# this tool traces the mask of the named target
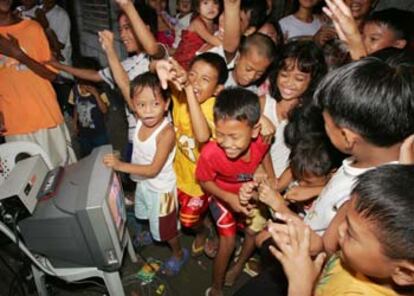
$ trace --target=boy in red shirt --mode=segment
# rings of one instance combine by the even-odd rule
[[[226,269],[235,246],[235,238],[238,222],[244,222],[242,218],[253,215],[251,211],[240,204],[238,197],[239,189],[243,183],[252,180],[254,174],[267,153],[269,145],[265,143],[259,135],[260,127],[258,123],[260,116],[260,108],[257,94],[241,88],[230,88],[221,92],[217,98],[214,107],[214,118],[216,129],[216,141],[211,141],[203,148],[197,164],[196,177],[204,190],[213,196],[210,206],[210,210],[215,221],[220,239],[219,249],[214,261],[212,286],[205,295],[222,295],[222,290]],[[245,232],[246,238],[237,264],[242,266],[254,249],[254,240],[255,232],[249,227]],[[254,223],[254,216],[251,223]]]

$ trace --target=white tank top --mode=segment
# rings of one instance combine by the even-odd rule
[[[144,165],[148,165],[152,163],[156,153],[157,143],[156,143],[158,134],[163,130],[166,125],[170,124],[169,120],[165,118],[158,128],[144,141],[140,141],[138,135],[140,129],[143,123],[138,119],[133,140],[133,149],[131,162],[134,164]],[[170,153],[161,171],[153,178],[147,178],[135,175],[130,176],[133,181],[140,182],[146,182],[149,188],[154,191],[164,193],[169,192],[175,188],[176,182],[176,177],[173,168],[173,162],[175,154],[175,147]]]
[[[279,121],[277,114],[277,102],[270,95],[266,95],[265,103],[264,108],[263,114],[275,125],[276,129],[276,133],[274,141],[271,146],[270,151],[273,167],[277,178],[279,178],[284,171],[289,165],[289,161],[290,149],[286,146],[284,136],[284,131],[286,126],[288,122],[287,120]]]

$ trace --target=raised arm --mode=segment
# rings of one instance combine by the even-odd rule
[[[162,45],[158,44],[155,38],[142,19],[135,8],[131,0],[115,0],[127,16],[130,22],[136,37],[139,42],[143,47],[145,52],[149,55],[154,58],[159,59],[163,58],[166,54],[164,47]]]
[[[234,54],[237,52],[240,42],[241,33],[240,26],[240,0],[224,0],[224,30],[223,47],[225,52],[230,54]]]
[[[134,107],[132,103],[130,91],[130,85],[129,78],[127,74],[121,64],[119,60],[113,45],[113,33],[109,31],[105,30],[98,33],[100,42],[103,49],[106,54],[110,68],[113,74],[114,79],[122,94],[128,106],[132,110],[134,110]]]
[[[193,31],[197,33],[204,41],[210,44],[215,46],[219,46],[222,45],[222,41],[216,36],[208,31],[208,30],[205,24],[199,19],[195,19],[190,25]]]

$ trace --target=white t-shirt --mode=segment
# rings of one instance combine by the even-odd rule
[[[178,22],[177,25],[175,27],[175,38],[174,42],[172,46],[173,48],[177,48],[181,40],[182,30],[184,30],[188,28],[190,24],[192,17],[193,13],[190,13],[185,16],[180,18],[180,17],[178,14],[177,17]]]
[[[132,81],[136,77],[141,74],[149,71],[149,67],[150,61],[148,56],[144,53],[140,53],[130,57],[121,62],[122,67],[127,73],[129,80]],[[136,124],[136,117],[126,106],[125,110],[128,124],[128,139],[130,143],[132,143],[134,136]],[[99,71],[99,73],[102,78],[111,88],[115,88],[115,83],[112,74],[111,69],[108,67]]]
[[[292,14],[285,17],[280,20],[279,23],[284,36],[285,36],[285,40],[301,36],[312,36],[316,34],[321,27],[323,23],[317,17],[313,17],[313,22],[309,23],[304,22],[298,19]]]
[[[133,149],[131,161],[133,164],[144,165],[148,165],[152,163],[157,151],[157,137],[166,125],[170,124],[169,120],[166,117],[159,127],[144,141],[139,140],[138,134],[142,125],[142,121],[138,121],[133,139]],[[146,182],[148,188],[156,192],[162,192],[160,193],[171,192],[175,188],[176,182],[176,178],[173,167],[173,162],[175,155],[175,147],[170,153],[163,167],[158,174],[158,175],[153,178],[147,178],[131,174],[131,180],[138,182]]]
[[[350,199],[350,195],[357,177],[367,171],[374,168],[357,168],[352,166],[354,159],[351,157],[344,160],[342,165],[333,176],[313,204],[307,215],[305,216],[304,221],[313,230],[320,235],[323,235],[332,220],[341,206]]]
[[[228,76],[228,78],[224,86],[225,88],[232,87],[240,87],[251,91],[257,94],[258,90],[258,87],[255,85],[251,85],[246,87],[240,86],[239,86],[234,79],[233,75],[233,71],[229,71]]]
[[[274,170],[277,178],[278,176],[278,179],[281,175],[289,165],[289,161],[290,149],[286,146],[285,142],[284,133],[285,128],[288,122],[287,120],[280,121],[277,116],[277,101],[269,95],[266,95],[265,103],[263,113],[273,124],[276,128],[275,138],[270,148],[270,153]]]

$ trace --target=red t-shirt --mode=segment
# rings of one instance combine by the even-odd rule
[[[240,187],[244,182],[251,181],[256,170],[266,153],[269,147],[269,145],[263,142],[262,138],[259,136],[258,138],[252,141],[249,148],[250,150],[250,161],[245,161],[239,158],[234,160],[227,158],[227,157],[223,149],[221,149],[215,141],[211,141],[203,147],[197,163],[196,174],[197,181],[214,181],[218,187],[226,191],[238,194]]]

